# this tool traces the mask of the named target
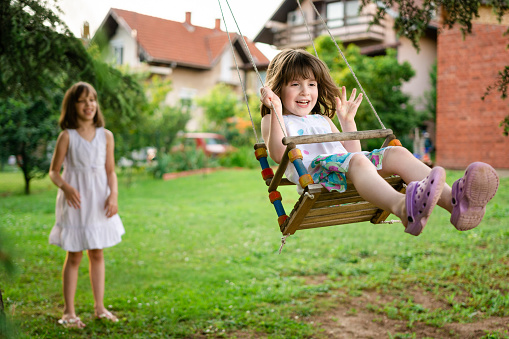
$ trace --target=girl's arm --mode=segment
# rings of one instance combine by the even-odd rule
[[[106,136],[106,161],[105,165],[108,183],[110,190],[110,194],[106,200],[105,205],[106,215],[108,218],[114,216],[118,211],[118,182],[115,170],[114,153],[114,137],[112,132],[108,130],[105,130]]]
[[[280,98],[268,87],[261,88],[261,102],[267,107],[271,109],[271,114],[266,115],[262,118],[261,127],[262,136],[268,148],[270,157],[277,163],[280,163],[286,149],[282,142],[284,134],[281,128],[285,128],[282,112],[282,106]],[[273,110],[272,103],[276,111]]]
[[[78,191],[64,180],[60,174],[63,162],[67,153],[68,148],[69,144],[69,135],[66,129],[59,134],[56,145],[54,153],[52,159],[49,172],[49,176],[53,183],[58,187],[63,190],[66,200],[69,206],[76,208],[80,208],[80,195]]]
[[[341,90],[341,97],[336,99],[336,112],[343,132],[352,132],[357,131],[355,120],[355,116],[358,108],[361,102],[363,97],[362,92],[355,99],[356,89],[354,88],[350,97],[347,101],[346,96],[346,89],[344,85]],[[344,141],[343,144],[345,148],[348,152],[361,152],[361,145],[359,140],[350,140],[348,141]]]

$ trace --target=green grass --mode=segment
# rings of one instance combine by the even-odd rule
[[[363,223],[301,231],[289,237],[281,255],[277,253],[280,243],[280,234],[275,214],[258,170],[231,170],[167,181],[138,176],[127,185],[127,179],[120,177],[120,214],[127,232],[120,244],[105,250],[106,266],[106,302],[122,321],[116,325],[93,320],[93,300],[88,275],[88,262],[85,256],[81,266],[76,299],[77,312],[88,326],[83,331],[70,330],[75,337],[96,337],[105,336],[122,338],[173,337],[239,337],[254,336],[276,338],[326,337],[317,324],[305,319],[322,314],[342,301],[356,298],[368,291],[390,297],[389,301],[366,305],[366,310],[407,322],[408,334],[393,333],[392,337],[412,337],[412,327],[416,322],[438,327],[451,322],[474,322],[485,318],[509,315],[509,264],[509,230],[506,225],[509,212],[509,178],[502,178],[499,193],[489,205],[483,225],[469,232],[458,232],[449,224],[449,214],[438,208],[420,237],[413,237],[403,232],[402,224],[378,225]],[[69,332],[57,324],[63,305],[61,290],[61,268],[66,252],[48,244],[48,235],[53,225],[56,190],[47,178],[33,182],[31,196],[24,196],[21,173],[0,173],[0,228],[2,245],[14,259],[15,273],[9,276],[0,266],[0,282],[12,334],[22,338],[46,338],[69,337]],[[297,198],[294,188],[281,189],[288,214]],[[442,306],[430,309],[415,301],[415,293],[424,294]],[[450,185],[462,172],[448,170],[448,181]],[[348,313],[354,316],[360,310],[352,306]]]

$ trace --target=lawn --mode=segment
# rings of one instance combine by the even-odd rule
[[[21,173],[0,173],[0,241],[14,259],[15,273],[9,274],[0,266],[0,281],[11,335],[22,338],[94,337],[129,338],[331,338],[352,338],[363,337],[346,334],[372,329],[365,337],[398,338],[448,337],[453,338],[507,338],[509,318],[509,227],[509,177],[501,178],[500,190],[488,207],[485,219],[479,227],[467,232],[458,232],[450,225],[448,213],[440,209],[435,211],[423,233],[417,238],[404,233],[401,224],[374,225],[363,223],[301,231],[288,238],[282,253],[278,254],[281,234],[277,225],[277,218],[258,170],[228,170],[164,181],[140,175],[133,179],[119,178],[119,206],[126,233],[121,244],[106,250],[106,305],[122,319],[117,325],[93,320],[93,300],[88,275],[88,261],[85,256],[81,266],[76,301],[77,313],[88,326],[83,330],[67,330],[57,324],[63,305],[61,290],[61,269],[66,252],[48,244],[48,235],[53,224],[56,191],[47,178],[33,182],[31,196],[24,196]],[[298,197],[295,188],[281,189],[288,213]],[[452,184],[463,173],[448,170],[448,183]]]

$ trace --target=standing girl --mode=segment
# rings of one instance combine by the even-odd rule
[[[115,322],[119,320],[104,307],[105,269],[103,249],[119,243],[124,232],[124,228],[118,213],[118,191],[114,160],[114,138],[112,133],[104,128],[104,119],[99,106],[95,89],[88,83],[78,82],[67,91],[63,100],[59,125],[63,129],[58,138],[49,173],[52,182],[59,188],[56,201],[56,222],[49,236],[49,242],[66,250],[67,254],[63,268],[63,285],[64,305],[63,316],[58,322],[66,327],[82,328],[86,326],[75,313],[74,300],[77,285],[78,271],[82,256],[82,251],[87,250],[89,261],[89,272],[94,298],[95,317]],[[63,163],[64,169],[62,175],[60,173]]]
[[[488,164],[476,162],[469,165],[464,176],[455,182],[451,188],[445,182],[445,170],[440,167],[430,168],[417,159],[403,147],[388,147],[368,152],[361,152],[360,140],[299,145],[303,158],[304,165],[315,182],[320,182],[327,190],[346,191],[347,178],[352,181],[361,197],[379,207],[394,214],[402,220],[406,232],[415,235],[420,235],[436,203],[451,213],[451,223],[459,230],[468,230],[477,226],[481,221],[485,213],[485,206],[494,196],[498,187],[499,181],[496,171]],[[267,86],[262,88],[261,126],[263,138],[267,144],[270,157],[279,164],[286,148],[282,143],[283,127],[288,136],[334,133],[340,133],[331,120],[336,113],[343,132],[356,131],[355,115],[362,100],[362,94],[356,97],[355,88],[347,101],[345,87],[340,91],[335,84],[326,65],[316,57],[302,50],[284,50],[273,59],[267,71]],[[398,193],[383,178],[397,173],[408,184],[406,194]],[[298,185],[298,174],[290,165],[286,172],[288,179]]]

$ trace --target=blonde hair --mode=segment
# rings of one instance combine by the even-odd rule
[[[76,109],[75,104],[76,104],[84,91],[87,96],[91,93],[97,101],[97,93],[93,86],[85,82],[78,82],[69,88],[66,93],[63,100],[61,109],[61,113],[59,121],[59,124],[62,129],[74,129],[78,128],[78,118]],[[97,102],[97,111],[95,115],[93,120],[96,127],[103,127],[105,124],[104,117]]]
[[[267,71],[266,84],[280,98],[283,86],[296,79],[308,79],[314,77],[318,85],[318,99],[316,104],[312,110],[312,114],[322,114],[330,118],[334,117],[336,110],[336,104],[335,97],[339,96],[340,92],[330,75],[330,71],[325,63],[313,55],[303,50],[286,49],[277,54],[270,64]],[[270,113],[270,109],[262,104],[261,109],[261,113],[262,117]]]

